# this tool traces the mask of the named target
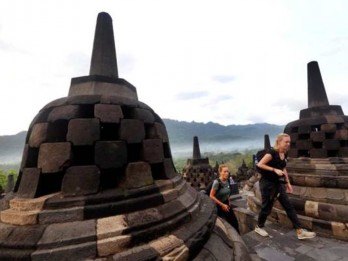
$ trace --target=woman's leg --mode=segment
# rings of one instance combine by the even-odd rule
[[[239,230],[239,226],[238,221],[233,211],[234,210],[230,208],[230,211],[228,212],[223,211],[222,209],[218,204],[217,207],[217,212],[218,216],[224,219],[231,225],[235,228],[238,233],[240,233]],[[226,204],[228,204],[227,202]]]
[[[277,188],[275,183],[268,181],[264,179],[260,179],[260,188],[262,199],[262,204],[260,212],[258,218],[258,226],[263,228],[267,218],[267,217],[270,213],[272,209],[274,202],[275,195],[277,192]]]
[[[288,217],[291,221],[295,229],[297,229],[301,227],[301,225],[296,212],[295,209],[291,203],[283,185],[279,185],[279,194],[278,199],[280,203],[286,212]]]

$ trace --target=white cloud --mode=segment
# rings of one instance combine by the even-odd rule
[[[288,0],[273,1],[198,0],[187,1],[159,0],[100,1],[36,0],[26,1],[14,0],[5,3],[0,10],[0,68],[1,74],[0,135],[13,134],[26,129],[39,110],[53,100],[67,95],[71,78],[88,75],[97,15],[104,10],[112,16],[118,62],[119,77],[127,80],[137,88],[139,100],[149,105],[161,117],[187,121],[206,122],[212,121],[222,124],[245,124],[263,122],[282,124],[298,119],[300,110],[307,107],[307,62],[318,60],[330,104],[342,106],[343,110],[348,107],[346,88],[348,81],[345,70],[348,66],[348,24],[345,17],[348,3],[344,1]]]

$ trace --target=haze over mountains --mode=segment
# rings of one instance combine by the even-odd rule
[[[275,125],[264,123],[260,124],[240,125],[233,125],[225,126],[211,122],[207,123],[187,122],[168,119],[163,119],[166,126],[170,142],[170,145],[173,158],[191,157],[193,152],[193,137],[197,135],[199,142],[201,154],[209,153],[229,152],[251,150],[256,150],[263,147],[265,134],[269,134],[272,143],[277,134],[283,132],[284,126]],[[7,164],[20,162],[22,157],[23,148],[25,143],[26,131],[22,131],[15,135],[0,136],[0,164]]]

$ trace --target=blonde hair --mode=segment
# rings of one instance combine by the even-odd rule
[[[220,164],[218,169],[219,175],[221,173],[222,169],[227,167],[228,168],[227,164]]]
[[[275,141],[273,149],[274,148],[276,150],[278,150],[279,144],[282,139],[286,137],[290,137],[290,135],[286,133],[281,133],[279,134],[278,134]]]

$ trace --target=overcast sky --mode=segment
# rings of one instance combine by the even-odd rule
[[[42,107],[56,99],[68,96],[71,78],[88,75],[98,12],[107,12],[112,16],[118,64],[119,76],[136,86],[139,100],[150,106],[160,117],[185,121],[207,122],[211,121],[225,125],[237,124],[268,123],[284,125],[299,118],[299,110],[307,108],[307,63],[318,60],[330,105],[341,105],[346,115],[348,107],[348,1],[328,0],[280,0],[276,1],[254,0],[107,0],[90,1],[52,0],[13,0],[2,2],[0,10],[0,75],[1,79],[0,126],[0,135],[11,135],[27,129],[30,123]]]

